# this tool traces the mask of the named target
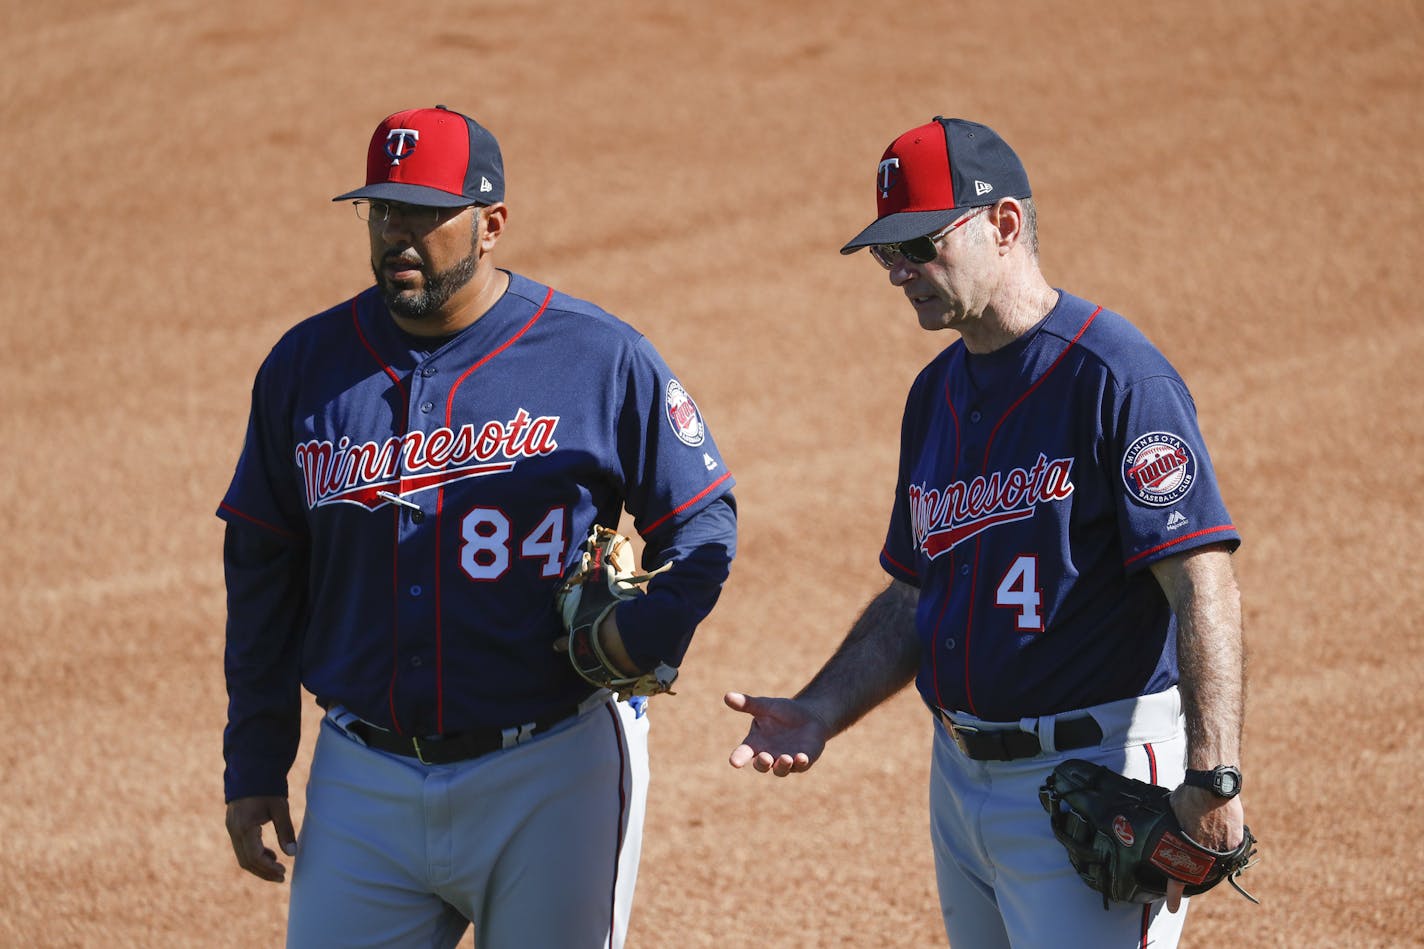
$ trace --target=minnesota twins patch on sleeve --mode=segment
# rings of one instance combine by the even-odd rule
[[[1197,465],[1194,455],[1184,439],[1172,433],[1157,431],[1140,436],[1129,445],[1123,456],[1121,466],[1122,479],[1129,494],[1139,502],[1155,507],[1165,507],[1176,503],[1190,491],[1195,482]]]
[[[665,392],[665,409],[668,421],[679,440],[690,447],[698,447],[703,443],[705,436],[705,426],[695,403],[680,383],[675,379],[671,379],[667,384]]]

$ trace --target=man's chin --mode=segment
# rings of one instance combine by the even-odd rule
[[[381,287],[382,296],[389,310],[395,315],[406,319],[417,320],[427,316],[431,310],[427,304],[426,294],[421,290],[413,289],[398,289],[383,281]]]

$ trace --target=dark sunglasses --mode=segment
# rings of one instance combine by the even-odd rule
[[[979,215],[990,209],[992,205],[984,206],[933,234],[914,238],[903,242],[883,244],[873,244],[869,246],[870,254],[887,270],[892,269],[902,257],[913,264],[925,264],[935,260],[939,253],[938,242]]]

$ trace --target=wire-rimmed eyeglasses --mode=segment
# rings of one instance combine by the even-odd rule
[[[993,205],[985,205],[934,234],[917,237],[900,243],[874,244],[869,246],[870,254],[887,270],[893,269],[901,257],[915,264],[924,264],[933,261],[939,254],[938,242],[979,215],[990,209]]]
[[[418,230],[429,230],[475,205],[468,205],[450,208],[410,204],[380,200],[357,199],[352,202],[356,215],[363,221],[380,224],[392,219]]]

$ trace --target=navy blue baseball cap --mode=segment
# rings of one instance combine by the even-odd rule
[[[1017,155],[997,133],[987,126],[961,119],[936,116],[932,121],[905,132],[890,144],[878,165],[876,183],[878,218],[840,250],[845,255],[870,244],[897,243],[937,232],[973,208],[989,205],[1005,197],[1026,198],[1031,196],[1027,175]]]
[[[433,108],[396,112],[382,121],[373,134],[368,147],[366,185],[331,199],[335,201],[363,198],[396,201],[414,205],[456,207],[473,204],[488,205],[504,200],[505,184],[501,152],[493,135],[472,119],[438,104]]]

